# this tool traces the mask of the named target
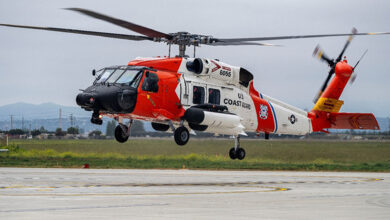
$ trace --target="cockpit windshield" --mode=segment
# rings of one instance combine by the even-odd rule
[[[117,67],[112,67],[104,69],[100,75],[97,79],[95,83],[99,83],[118,84],[126,84],[131,86],[135,88],[138,87],[139,82],[142,77],[142,73],[143,69],[140,69],[128,68],[128,66],[119,66]]]
[[[102,83],[106,81],[107,79],[115,69],[105,69],[101,75],[99,76],[97,81],[95,82],[98,83]]]
[[[112,74],[106,81],[106,83],[115,83],[120,76],[121,76],[124,71],[123,69],[116,69]]]

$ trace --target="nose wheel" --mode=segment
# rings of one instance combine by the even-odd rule
[[[126,125],[122,125],[120,124],[116,126],[115,131],[115,138],[118,142],[123,143],[127,141],[129,137],[129,135],[127,135],[128,131],[128,127]]]
[[[230,158],[234,160],[235,159],[243,160],[245,158],[246,154],[245,150],[242,148],[240,148],[240,136],[237,136],[235,140],[235,147],[234,147],[230,149],[229,154]]]
[[[125,124],[120,123],[116,126],[114,134],[115,134],[115,138],[118,142],[123,143],[127,141],[130,135],[130,131],[133,121],[134,120],[130,120],[129,122],[129,126],[123,125]]]

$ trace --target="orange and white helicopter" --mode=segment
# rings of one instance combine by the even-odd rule
[[[173,130],[175,142],[179,145],[185,145],[190,137],[189,130],[231,135],[235,137],[235,146],[228,151],[231,159],[244,159],[245,151],[240,145],[240,137],[248,132],[264,133],[267,140],[270,133],[298,135],[303,135],[313,132],[327,132],[327,129],[380,129],[373,113],[343,113],[339,111],[344,102],[339,99],[347,82],[354,80],[354,71],[358,63],[353,67],[348,64],[346,59],[342,59],[344,53],[354,35],[367,35],[390,34],[390,32],[370,33],[358,33],[355,29],[349,34],[334,34],[222,39],[209,36],[180,32],[167,34],[129,22],[84,9],[76,8],[67,9],[98,19],[105,21],[142,34],[141,36],[58,28],[0,24],[2,26],[43,30],[105,37],[129,40],[163,42],[169,45],[169,56],[153,58],[137,58],[126,65],[107,67],[93,73],[96,78],[92,85],[77,95],[76,103],[87,111],[92,111],[91,123],[102,124],[102,116],[113,118],[119,122],[115,130],[115,139],[120,142],[127,142],[133,120],[143,120],[152,122],[152,127],[159,131]],[[309,113],[258,92],[253,85],[253,74],[244,68],[233,66],[214,59],[195,58],[195,48],[201,44],[214,46],[237,45],[250,45],[273,46],[259,41],[327,37],[334,36],[350,36],[338,58],[330,59],[317,47],[314,54],[329,65],[330,72],[314,101],[315,105]],[[170,57],[171,45],[179,45],[179,56]],[[194,59],[184,55],[187,46],[194,46]]]

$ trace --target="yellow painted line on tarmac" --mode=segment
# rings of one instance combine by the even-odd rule
[[[53,189],[39,189],[36,191],[42,192],[49,191],[53,191]]]

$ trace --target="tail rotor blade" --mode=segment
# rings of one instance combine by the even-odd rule
[[[323,92],[320,90],[319,90],[315,97],[314,96],[313,103],[316,104],[318,100],[321,96]]]
[[[334,65],[334,61],[327,56],[325,54],[322,49],[321,49],[319,45],[317,45],[313,52],[313,56],[318,58],[318,59],[327,63],[328,63],[329,66],[333,66]]]
[[[351,76],[349,81],[350,85],[352,85],[356,79],[357,78],[357,74],[354,72]]]
[[[335,63],[337,63],[337,62],[341,61],[342,58],[345,51],[353,39],[353,36],[357,34],[357,29],[355,28],[353,28],[351,32],[352,32],[345,44],[344,47],[341,52],[337,58]]]
[[[326,79],[321,87],[319,91],[313,100],[314,103],[316,103],[321,96],[322,94],[325,90],[326,89],[329,82],[331,78],[334,73],[334,68],[330,68],[332,69],[330,70]]]

